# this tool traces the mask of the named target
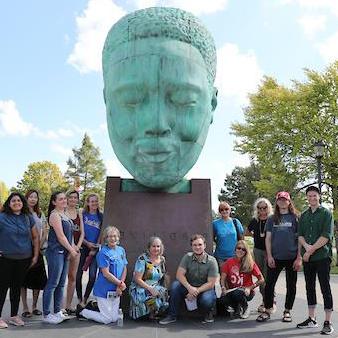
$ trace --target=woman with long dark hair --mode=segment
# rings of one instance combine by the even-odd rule
[[[32,315],[42,315],[42,312],[37,308],[37,304],[40,291],[44,289],[47,279],[43,256],[42,251],[45,247],[48,234],[48,228],[46,218],[40,208],[39,203],[39,194],[37,190],[32,189],[28,191],[25,195],[28,205],[30,211],[33,217],[39,234],[40,242],[40,251],[37,264],[28,270],[27,274],[21,289],[21,298],[23,306],[23,310],[22,317],[30,318]],[[27,289],[31,289],[33,293],[32,312],[29,311],[27,300]]]
[[[82,216],[84,228],[84,238],[81,250],[81,254],[76,279],[76,290],[78,299],[82,308],[86,305],[96,279],[97,271],[97,262],[95,258],[99,248],[101,228],[102,227],[103,215],[100,211],[98,194],[92,193],[86,197],[84,207],[81,214]],[[84,296],[82,293],[82,281],[83,271],[89,269],[89,277]]]
[[[84,230],[83,225],[82,210],[78,210],[79,198],[79,193],[75,190],[74,190],[67,193],[67,202],[66,215],[72,220],[73,224],[73,237],[74,243],[78,251],[81,248],[84,237]],[[75,289],[76,281],[76,276],[79,264],[80,259],[80,255],[70,258],[69,262],[68,279],[66,299],[66,305],[65,310],[68,315],[75,315],[76,311],[71,305]]]
[[[15,192],[10,194],[3,206],[2,212],[0,214],[0,269],[1,273],[0,284],[0,329],[8,327],[7,322],[1,318],[2,311],[8,289],[10,290],[11,316],[8,321],[11,324],[17,326],[23,326],[24,322],[18,315],[19,304],[20,300],[20,290],[28,269],[37,263],[39,254],[39,235],[33,218],[29,211],[28,205],[26,200],[22,194]]]
[[[235,250],[235,257],[229,259],[221,266],[221,280],[222,294],[226,296],[224,302],[232,307],[235,311],[242,319],[248,318],[250,312],[248,305],[248,301],[252,300],[255,294],[254,289],[264,283],[264,278],[259,268],[253,259],[248,244],[243,240],[239,240],[236,245]],[[253,275],[257,280],[254,284],[252,277]]]
[[[277,193],[274,211],[273,215],[269,217],[266,223],[266,249],[268,266],[264,300],[265,312],[255,319],[259,322],[263,322],[270,319],[270,315],[273,311],[273,303],[275,286],[281,271],[285,268],[286,274],[286,292],[285,307],[282,318],[282,322],[292,322],[291,312],[294,302],[296,294],[297,273],[300,269],[302,261],[298,247],[298,212],[295,207],[288,192],[282,191]]]
[[[73,223],[65,213],[65,210],[67,206],[67,199],[65,193],[61,192],[56,192],[51,195],[47,217],[50,227],[48,239],[48,247],[46,251],[46,255],[48,264],[48,279],[43,294],[43,313],[44,317],[43,321],[50,324],[57,324],[62,322],[66,317],[61,311],[64,287],[68,269],[69,257],[76,257],[79,253],[75,245],[72,245],[72,233]],[[50,309],[53,297],[54,301],[54,308],[53,314]]]

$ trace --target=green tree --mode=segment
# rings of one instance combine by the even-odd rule
[[[300,187],[312,182],[316,182],[316,160],[314,154],[314,143],[321,139],[326,145],[323,160],[323,180],[328,188],[325,195],[333,204],[336,211],[338,207],[338,149],[336,145],[338,137],[338,62],[334,62],[322,73],[305,69],[306,81],[302,82],[293,81],[291,88],[278,84],[276,80],[266,76],[257,93],[250,95],[250,104],[245,110],[245,122],[232,124],[233,133],[237,136],[236,149],[242,153],[250,154],[257,163],[261,169],[261,180],[255,184],[259,192],[267,193],[272,190],[276,191],[282,188],[289,191],[296,197]],[[298,201],[300,205],[302,201],[300,197]]]
[[[50,196],[53,191],[62,190],[67,190],[67,183],[61,171],[57,165],[51,162],[47,161],[43,161],[41,162],[34,162],[28,165],[28,169],[24,172],[22,180],[18,181],[16,189],[17,190],[24,194],[30,189],[36,189],[39,193],[40,201],[40,205],[44,212],[47,212]]]
[[[3,204],[7,197],[8,197],[9,191],[6,185],[3,181],[0,181],[0,205]]]
[[[94,146],[89,136],[85,134],[80,148],[73,148],[73,157],[68,159],[67,163],[68,167],[65,176],[70,185],[80,186],[84,196],[89,192],[95,192],[99,194],[101,198],[104,196],[106,174],[106,170],[103,161],[100,157],[100,152],[99,148]]]
[[[252,206],[254,202],[259,196],[259,194],[255,186],[255,182],[259,181],[260,177],[260,173],[258,168],[255,164],[251,163],[250,167],[235,167],[231,174],[232,175],[227,175],[224,181],[224,188],[221,189],[221,193],[218,196],[219,201],[227,201],[234,209],[236,217],[238,217],[244,225],[248,225],[252,217]]]

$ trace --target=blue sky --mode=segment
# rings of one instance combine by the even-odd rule
[[[95,145],[99,146],[109,174],[125,177],[130,176],[117,161],[112,149],[106,129],[105,109],[102,96],[103,83],[100,63],[102,46],[107,31],[122,15],[139,8],[154,6],[170,6],[183,8],[197,14],[214,36],[218,53],[218,64],[216,85],[219,89],[219,101],[204,149],[198,161],[187,177],[211,178],[213,207],[217,205],[217,194],[222,186],[224,177],[237,165],[243,166],[248,163],[247,158],[233,151],[233,137],[229,134],[232,121],[243,121],[243,108],[247,103],[247,93],[255,91],[263,75],[273,76],[281,83],[290,85],[292,79],[303,80],[303,67],[321,71],[338,57],[338,0],[113,0],[61,0],[55,1],[33,0],[29,1],[5,0],[0,2],[0,135],[2,164],[0,168],[0,179],[9,187],[14,186],[21,178],[29,163],[37,161],[48,160],[58,164],[62,170],[66,170],[66,161],[74,146],[78,147],[85,131],[89,133]]]

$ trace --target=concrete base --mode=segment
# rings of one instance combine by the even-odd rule
[[[106,184],[105,206],[103,226],[112,225],[117,226],[121,232],[121,245],[125,248],[129,264],[128,269],[128,282],[130,280],[136,258],[145,251],[149,238],[154,235],[159,236],[162,240],[165,247],[166,264],[171,280],[175,279],[176,270],[182,257],[186,252],[191,251],[190,240],[191,234],[200,233],[207,238],[207,251],[211,253],[212,247],[210,180],[206,179],[191,179],[191,193],[140,192],[121,192],[121,177],[108,177]]]

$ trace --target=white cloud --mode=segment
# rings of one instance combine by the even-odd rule
[[[248,93],[255,92],[260,81],[263,75],[263,72],[259,66],[254,51],[249,51],[246,53],[241,53],[237,45],[233,44],[227,43],[217,51],[217,57],[218,63],[217,67],[216,84],[220,94],[225,96],[234,98],[241,104],[247,103],[248,99]]]
[[[68,157],[72,155],[72,149],[70,148],[65,147],[59,144],[52,144],[50,147],[53,152],[60,154],[63,156]]]
[[[304,15],[300,18],[299,18],[298,22],[302,28],[306,36],[311,39],[314,38],[314,37],[317,32],[325,30],[326,26],[327,17],[324,15]]]
[[[123,166],[116,157],[116,156],[114,153],[112,156],[112,159],[104,160],[104,163],[106,167],[107,172],[107,176],[116,176],[124,178],[131,178],[131,176],[129,173]]]
[[[112,25],[125,14],[125,11],[111,0],[89,0],[87,7],[82,14],[76,17],[77,33],[77,40],[73,50],[67,61],[70,64],[76,68],[81,73],[87,73],[93,71],[101,71],[101,54],[105,38]]]
[[[320,10],[327,11],[328,14],[333,14],[337,16],[338,16],[338,1],[336,0],[280,0],[278,4],[285,5],[292,5],[296,4],[300,6],[302,10],[303,9],[310,11],[316,11]]]
[[[193,13],[196,15],[210,14],[215,12],[224,10],[228,4],[228,0],[214,0],[210,1],[202,0],[135,0],[135,5],[136,3],[137,8],[144,8],[148,7],[157,6],[173,7],[180,8]]]
[[[327,63],[328,62],[333,62],[338,59],[338,30],[337,32],[328,38],[317,46],[321,55]]]
[[[4,136],[8,135],[13,136],[27,136],[33,132],[34,128],[33,124],[24,121],[21,116],[19,111],[17,110],[16,103],[11,100],[0,101],[0,136]]]

